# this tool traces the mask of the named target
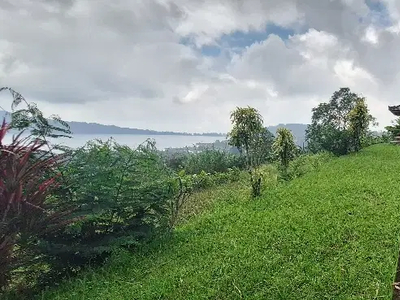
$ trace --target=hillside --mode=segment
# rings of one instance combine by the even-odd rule
[[[361,153],[333,159],[320,168],[288,183],[268,188],[260,199],[250,201],[248,195],[249,191],[240,184],[224,186],[202,194],[202,201],[211,202],[207,211],[188,220],[178,227],[171,238],[156,242],[135,254],[121,254],[116,256],[103,268],[89,272],[51,292],[45,293],[42,299],[194,299],[390,299],[399,249],[400,215],[400,203],[398,199],[398,175],[400,171],[400,146],[377,145],[364,149]]]

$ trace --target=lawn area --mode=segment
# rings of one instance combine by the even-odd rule
[[[361,153],[334,159],[317,171],[309,173],[288,183],[266,190],[260,199],[249,201],[249,191],[235,185],[213,194],[216,198],[203,214],[198,214],[181,224],[170,238],[156,242],[135,254],[120,253],[112,258],[105,267],[88,272],[73,280],[43,294],[39,299],[83,299],[87,300],[150,299],[283,299],[391,299],[392,289],[398,254],[400,227],[400,146],[378,145],[364,149]]]

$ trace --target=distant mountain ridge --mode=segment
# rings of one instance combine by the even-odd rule
[[[210,132],[212,133],[193,133],[181,132],[163,131],[159,131],[146,129],[130,128],[124,127],[120,127],[113,125],[107,125],[95,123],[91,123],[71,121],[72,122],[66,122],[69,124],[71,131],[75,134],[122,134],[145,135],[174,135],[197,136],[224,136],[223,133]]]
[[[296,123],[289,123],[287,124],[279,124],[275,126],[268,126],[267,129],[272,133],[275,135],[278,128],[285,128],[289,129],[292,133],[295,139],[296,144],[300,146],[304,146],[302,145],[305,144],[305,133],[308,126],[308,124]]]
[[[191,133],[183,132],[161,131],[134,128],[120,127],[113,125],[107,125],[96,123],[92,123],[71,121],[67,121],[73,134],[115,134],[113,135],[121,134],[144,135],[170,135],[193,136],[205,136],[226,137],[226,133],[218,133],[214,132],[208,133]],[[295,138],[298,145],[302,145],[305,139],[305,131],[308,125],[306,124],[292,123],[287,124],[279,124],[275,126],[267,126],[268,130],[275,135],[278,128],[283,127],[291,130]],[[1,121],[5,116],[8,121],[9,117],[7,111],[0,111],[0,119]]]
[[[181,132],[163,131],[159,131],[146,129],[130,128],[124,127],[120,127],[113,125],[106,125],[97,123],[93,123],[70,121],[66,121],[70,128],[73,134],[121,134],[144,135],[173,135],[196,136],[217,136],[215,137],[223,136],[226,134],[213,132],[209,133],[193,133]],[[7,122],[9,120],[9,113],[5,111],[0,111],[0,121],[5,117]]]

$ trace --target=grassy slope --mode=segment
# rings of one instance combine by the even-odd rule
[[[291,182],[265,192],[261,200],[247,201],[247,194],[242,190],[229,189],[219,193],[212,211],[193,218],[178,228],[173,238],[144,250],[138,255],[123,254],[115,257],[105,268],[87,274],[63,286],[51,293],[46,293],[42,299],[247,299],[390,299],[398,252],[400,225],[400,198],[399,193],[400,147],[378,145],[366,149],[360,154],[333,160],[318,172],[313,172]]]

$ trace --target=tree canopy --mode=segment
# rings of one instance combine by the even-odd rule
[[[359,149],[359,144],[363,137],[367,134],[369,126],[375,119],[370,115],[364,98],[352,92],[346,87],[334,92],[328,103],[320,103],[317,107],[312,109],[312,121],[306,131],[306,140],[308,149],[312,152],[316,152],[324,150],[331,152],[337,155],[341,155],[349,153],[350,151]]]

